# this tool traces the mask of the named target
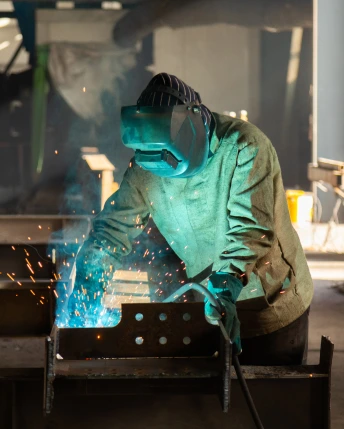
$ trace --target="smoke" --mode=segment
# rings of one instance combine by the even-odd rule
[[[138,95],[152,77],[145,67],[152,61],[150,49],[146,49],[146,53],[120,49],[113,46],[95,45],[79,45],[62,43],[52,45],[49,62],[49,70],[53,84],[71,108],[78,116],[69,127],[68,146],[79,157],[71,166],[66,179],[66,188],[60,213],[92,217],[99,212],[99,178],[80,169],[80,149],[86,146],[97,147],[100,153],[105,153],[116,168],[115,179],[119,183],[133,153],[122,145],[120,138],[120,106],[128,104],[135,104]],[[60,268],[57,291],[56,322],[58,326],[71,326],[70,312],[81,312],[87,307],[86,326],[113,326],[120,322],[121,311],[115,302],[133,302],[146,299],[151,302],[160,302],[186,282],[185,266],[181,260],[176,256],[151,220],[146,228],[133,244],[132,253],[122,259],[122,270],[134,273],[147,273],[149,282],[137,281],[137,290],[126,289],[126,283],[120,280],[106,282],[103,276],[104,270],[98,270],[107,252],[98,251],[92,258],[92,262],[87,264],[87,272],[80,274],[86,278],[93,278],[94,282],[84,282],[84,289],[77,284],[68,307],[68,301],[73,289],[73,268],[78,250],[87,237],[90,223],[80,221],[72,223],[61,231],[56,233],[50,246],[55,246]],[[113,306],[104,307],[105,300]]]
[[[107,114],[102,100],[103,94],[111,94],[110,98],[112,106],[116,107],[120,107],[120,93],[119,88],[125,81],[126,73],[135,66],[135,50],[125,50],[117,48],[113,44],[109,45],[99,44],[85,44],[55,43],[50,46],[49,64],[48,65],[51,78],[54,85],[72,108],[81,118],[92,121],[99,125],[103,123],[106,118]]]

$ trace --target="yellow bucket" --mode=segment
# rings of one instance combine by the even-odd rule
[[[312,194],[301,190],[287,190],[286,195],[288,206],[290,216],[292,223],[299,223],[312,222],[313,212],[313,198]]]

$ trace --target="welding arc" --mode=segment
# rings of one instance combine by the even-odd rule
[[[264,428],[257,411],[250,393],[245,379],[243,375],[239,361],[237,356],[233,354],[233,363],[238,379],[240,385],[247,403],[249,409],[257,429],[264,429]]]

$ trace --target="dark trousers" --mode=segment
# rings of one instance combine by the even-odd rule
[[[242,365],[298,365],[305,364],[307,359],[308,339],[308,325],[309,309],[291,324],[270,334],[249,338],[242,339],[242,352],[239,356],[239,360]]]

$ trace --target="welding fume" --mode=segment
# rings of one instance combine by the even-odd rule
[[[209,301],[205,299],[205,314],[209,321],[222,319],[241,363],[255,365],[295,365],[305,362],[308,336],[308,315],[313,293],[313,284],[299,239],[291,224],[279,163],[275,150],[268,138],[258,128],[246,121],[210,111],[203,102],[200,94],[180,79],[167,73],[160,73],[153,77],[139,97],[135,105],[123,107],[121,113],[121,130],[123,144],[135,151],[119,189],[107,201],[102,211],[94,218],[90,235],[78,253],[74,288],[70,296],[68,306],[70,327],[106,326],[108,314],[101,305],[102,298],[115,271],[121,267],[121,259],[132,251],[132,243],[144,229],[151,217],[168,243],[185,265],[188,280],[205,285],[217,297],[223,308],[222,313]]]

